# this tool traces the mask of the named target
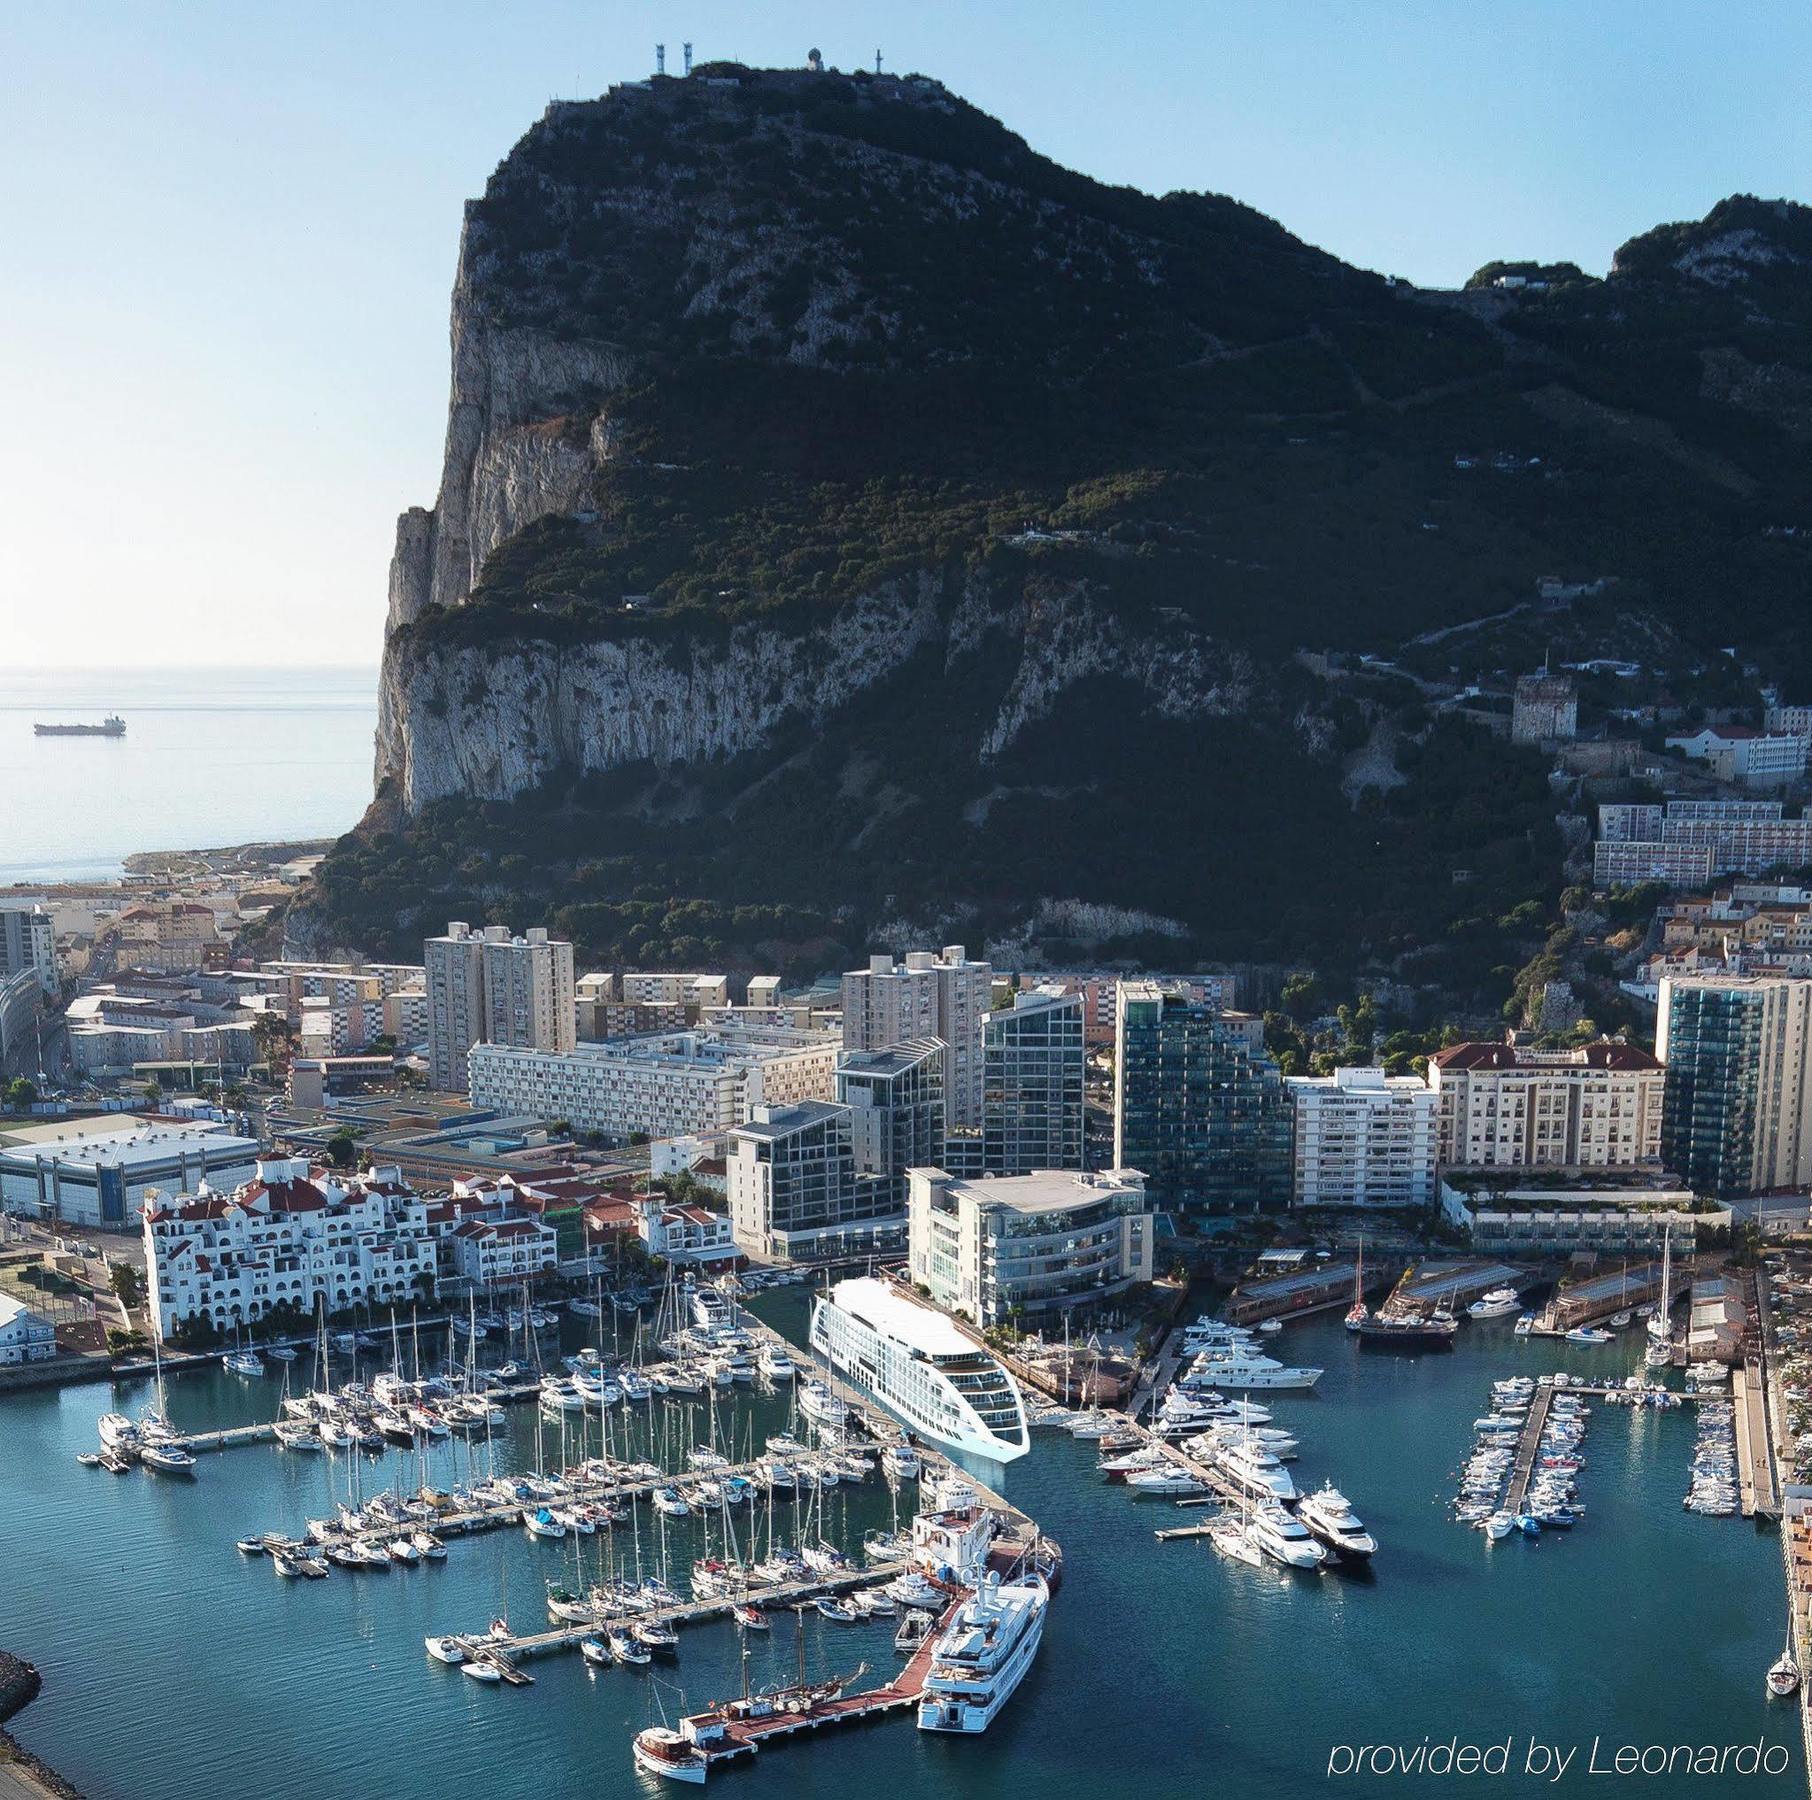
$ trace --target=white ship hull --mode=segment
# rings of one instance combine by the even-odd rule
[[[914,1433],[946,1449],[1003,1464],[1024,1455],[1031,1445],[1022,1394],[1010,1374],[985,1350],[960,1334],[945,1316],[890,1294],[881,1282],[864,1278],[838,1284],[832,1295],[815,1302],[811,1331],[812,1345],[850,1386],[869,1396]]]
[[[997,1605],[1009,1621],[1000,1630],[1009,1643],[1005,1651],[982,1666],[960,1672],[960,1679],[940,1675],[942,1654],[965,1630],[960,1617],[940,1638],[918,1707],[917,1724],[920,1730],[973,1735],[986,1731],[1028,1672],[1040,1646],[1050,1593],[1044,1579],[1034,1576],[1022,1584],[999,1588]]]

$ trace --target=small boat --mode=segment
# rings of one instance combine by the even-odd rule
[[[565,1538],[567,1530],[566,1525],[556,1518],[546,1506],[530,1511],[525,1508],[522,1521],[526,1532],[534,1537],[552,1540]]]
[[[461,1672],[465,1675],[480,1682],[497,1683],[502,1682],[502,1669],[495,1660],[487,1657],[478,1659],[467,1659],[460,1662]]]
[[[264,1363],[255,1351],[241,1350],[227,1353],[222,1359],[222,1366],[229,1372],[248,1378],[261,1377],[264,1373]]]
[[[1489,1542],[1497,1542],[1507,1537],[1516,1526],[1516,1521],[1513,1515],[1502,1511],[1491,1513],[1483,1522],[1483,1528]]]
[[[443,1542],[427,1529],[416,1530],[412,1536],[411,1541],[415,1549],[422,1557],[432,1560],[444,1560],[447,1555],[447,1549]]]
[[[732,1614],[738,1625],[747,1630],[768,1631],[771,1627],[771,1623],[759,1607],[752,1603],[742,1602],[732,1606]]]
[[[1794,1694],[1801,1684],[1801,1675],[1789,1641],[1781,1656],[1767,1671],[1766,1682],[1769,1693],[1775,1697],[1786,1698]]]
[[[1609,1321],[1610,1326],[1620,1330],[1630,1325],[1634,1314],[1628,1309],[1622,1309],[1612,1315]]]
[[[669,1517],[689,1517],[690,1506],[678,1489],[670,1485],[656,1490],[651,1498],[657,1510]]]
[[[276,1360],[288,1363],[296,1361],[298,1357],[298,1351],[292,1346],[284,1344],[268,1347],[266,1354]]]
[[[669,1626],[650,1620],[639,1620],[630,1625],[631,1634],[637,1642],[652,1652],[661,1653],[678,1650],[679,1635]]]
[[[1610,1332],[1595,1327],[1583,1325],[1572,1328],[1564,1334],[1567,1342],[1596,1345],[1612,1342],[1612,1336]]]
[[[830,1595],[820,1595],[815,1598],[814,1605],[820,1615],[835,1622],[844,1623],[854,1623],[859,1616],[854,1608],[846,1601]]]
[[[421,1560],[421,1553],[410,1540],[398,1537],[389,1541],[385,1548],[386,1552],[392,1561],[408,1565],[417,1565]]]
[[[76,1459],[81,1466],[91,1468],[100,1467],[102,1463],[102,1458],[100,1454],[95,1452],[78,1453]]]
[[[605,1633],[611,1659],[619,1664],[646,1666],[652,1659],[652,1653],[637,1640],[629,1629],[619,1626],[610,1626]]]
[[[140,1460],[150,1469],[163,1474],[193,1476],[197,1460],[185,1449],[177,1444],[161,1444],[144,1444],[140,1450]]]
[[[590,1635],[581,1639],[579,1647],[583,1658],[587,1664],[596,1667],[607,1667],[614,1661],[608,1643],[602,1638],[595,1635]]]
[[[465,1663],[467,1659],[467,1652],[457,1639],[446,1636],[429,1636],[424,1639],[425,1652],[432,1658],[446,1665],[455,1666]]]
[[[1261,1321],[1258,1327],[1258,1331],[1269,1334],[1279,1332],[1283,1329],[1283,1321],[1275,1316]]]
[[[1525,1337],[1530,1336],[1535,1320],[1535,1315],[1531,1312],[1524,1312],[1519,1316],[1513,1329],[1516,1336]]]

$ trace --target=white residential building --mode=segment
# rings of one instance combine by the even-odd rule
[[[1689,758],[1705,762],[1719,779],[1757,789],[1778,788],[1805,775],[1809,742],[1805,736],[1774,733],[1746,726],[1706,727],[1693,734],[1668,737],[1667,746],[1681,750]]]
[[[183,1192],[204,1184],[227,1189],[252,1179],[260,1149],[255,1139],[238,1136],[212,1122],[158,1122],[95,1130],[71,1126],[0,1147],[0,1207],[12,1214],[83,1227],[137,1228],[147,1196]]]
[[[1288,1077],[1285,1082],[1293,1118],[1293,1203],[1298,1206],[1426,1207],[1434,1203],[1439,1096],[1416,1076],[1391,1076],[1378,1068],[1346,1067],[1327,1077]]]
[[[639,1134],[654,1138],[722,1133],[743,1122],[757,1105],[831,1098],[839,1044],[832,1034],[746,1026],[734,1031],[686,1031],[579,1044],[564,1053],[480,1044],[469,1053],[470,1091],[474,1104],[534,1118],[566,1120],[574,1129],[625,1139]]]
[[[0,905],[0,982],[27,969],[33,972],[45,996],[54,998],[59,992],[55,950],[54,914],[46,908],[35,903],[30,905]]]
[[[536,1281],[555,1272],[558,1262],[557,1231],[538,1216],[519,1215],[494,1218],[476,1215],[465,1218],[448,1233],[444,1241],[448,1271],[480,1290],[490,1291]]]
[[[221,1332],[258,1321],[276,1308],[289,1308],[306,1318],[322,1303],[329,1314],[354,1306],[400,1306],[435,1292],[438,1235],[429,1223],[427,1203],[403,1182],[398,1168],[382,1168],[356,1178],[314,1168],[303,1158],[266,1158],[257,1163],[253,1179],[224,1194],[202,1187],[191,1196],[149,1196],[142,1217],[150,1311],[158,1336],[167,1338],[189,1320],[205,1321]]]
[[[638,1204],[638,1235],[651,1256],[659,1256],[672,1263],[702,1265],[736,1260],[740,1253],[734,1239],[729,1215],[698,1206],[667,1206],[651,1199]]]
[[[910,952],[901,964],[885,954],[871,957],[868,968],[845,973],[842,979],[842,1031],[846,1050],[874,1050],[930,1036],[943,1040],[945,1051],[944,1099],[947,1127],[979,1126],[982,1121],[984,1080],[981,1024],[990,1010],[993,973],[990,963],[968,959],[964,946],[952,945],[935,954],[928,951]]]
[[[1468,1043],[1439,1050],[1429,1060],[1428,1082],[1438,1099],[1438,1154],[1442,1166],[1453,1168],[1627,1168],[1656,1164],[1660,1156],[1665,1069],[1655,1055],[1636,1046],[1603,1039],[1569,1051],[1542,1051],[1501,1043]]]
[[[1020,1176],[959,1180],[940,1169],[914,1169],[909,1176],[909,1259],[912,1280],[927,1289],[935,1303],[985,1328],[1098,1303],[1152,1277],[1154,1222],[1143,1175],[1134,1169],[1103,1172],[1042,1171]]]
[[[6,1294],[0,1294],[0,1366],[15,1365],[52,1359],[57,1353],[54,1325],[52,1321],[26,1308],[22,1302]]]

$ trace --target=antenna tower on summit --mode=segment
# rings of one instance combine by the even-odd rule
[[[657,43],[655,47],[656,59],[656,75],[665,75],[665,43]]]
[[[875,72],[878,77],[882,72],[882,52],[878,47],[875,53]]]
[[[692,71],[693,61],[693,44],[689,41],[683,44],[683,56],[684,72],[688,77]]]

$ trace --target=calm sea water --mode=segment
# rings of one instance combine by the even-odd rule
[[[1188,1516],[1098,1483],[1092,1447],[1048,1432],[1003,1484],[1068,1550],[1068,1567],[1038,1663],[991,1733],[975,1741],[923,1735],[899,1718],[778,1747],[713,1780],[749,1800],[884,1793],[897,1800],[1036,1794],[1059,1800],[1143,1800],[1195,1792],[1257,1800],[1456,1791],[1461,1782],[1327,1779],[1332,1743],[1513,1740],[1589,1744],[1766,1741],[1790,1746],[1789,1773],[1742,1782],[1744,1792],[1783,1796],[1804,1791],[1792,1707],[1767,1702],[1761,1676],[1782,1641],[1778,1542],[1741,1521],[1701,1519],[1680,1510],[1693,1436],[1691,1416],[1594,1410],[1582,1490],[1590,1521],[1567,1537],[1493,1547],[1452,1523],[1444,1504],[1492,1375],[1509,1370],[1627,1373],[1634,1349],[1518,1345],[1505,1326],[1466,1329],[1453,1355],[1401,1361],[1360,1353],[1335,1320],[1290,1328],[1280,1349],[1328,1369],[1317,1395],[1274,1400],[1303,1443],[1298,1480],[1338,1479],[1383,1541],[1371,1575],[1304,1577],[1222,1564],[1200,1540],[1156,1544],[1152,1529]],[[534,1688],[492,1691],[424,1658],[425,1633],[478,1628],[503,1605],[520,1624],[539,1617],[542,1583],[573,1570],[573,1552],[506,1531],[454,1545],[444,1566],[292,1585],[231,1547],[240,1532],[299,1525],[345,1488],[348,1467],[259,1447],[207,1456],[193,1484],[91,1472],[73,1464],[113,1395],[95,1386],[0,1401],[0,1642],[43,1666],[46,1689],[15,1729],[94,1800],[178,1800],[255,1791],[273,1800],[482,1792],[490,1800],[650,1794],[627,1749],[657,1702],[701,1704],[737,1687],[735,1636],[720,1624],[691,1629],[666,1676],[619,1668],[593,1675],[575,1654],[542,1659]],[[170,1382],[177,1423],[203,1426],[272,1416],[278,1386],[209,1373]],[[890,1625],[837,1626],[813,1616],[805,1625],[807,1668],[894,1667]],[[836,1490],[830,1522],[853,1537],[889,1515],[885,1490]],[[795,1666],[794,1624],[783,1618],[756,1652],[754,1679],[779,1679]],[[741,1394],[729,1410],[738,1443],[776,1428],[780,1404]],[[687,1446],[706,1431],[703,1412],[657,1409],[638,1429]],[[1559,1785],[1516,1777],[1480,1784],[1498,1795],[1600,1791],[1576,1766]],[[1641,1784],[1649,1796],[1726,1793],[1737,1783],[1657,1777]],[[798,1336],[805,1302],[796,1291],[766,1298],[758,1309]],[[533,1409],[518,1409],[511,1428],[518,1467],[535,1457]],[[360,1465],[366,1489],[397,1477],[396,1452]],[[676,1568],[694,1552],[685,1527],[668,1544]],[[643,1518],[642,1557],[659,1555]]]
[[[370,798],[377,674],[370,669],[228,669],[195,670],[0,670],[0,884],[61,878],[102,879],[117,875],[131,853],[336,835],[354,825]],[[128,725],[125,738],[37,738],[33,722],[97,723],[113,712]]]

